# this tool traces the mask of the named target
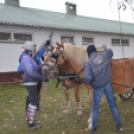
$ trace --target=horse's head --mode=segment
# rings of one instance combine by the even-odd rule
[[[54,63],[56,65],[58,72],[59,77],[61,75],[65,76],[70,75],[75,73],[75,71],[72,67],[69,62],[69,58],[67,57],[65,49],[63,43],[64,43],[62,39],[61,43],[60,45],[57,41],[56,44],[56,46],[55,47],[51,45],[51,52],[52,52],[50,57],[50,61]],[[76,82],[72,80],[64,79],[63,77],[63,81],[60,77],[60,80],[57,81],[62,81],[62,85],[64,88],[65,89],[69,89],[73,86],[74,86]]]
[[[49,52],[45,52],[44,59],[44,63],[47,67],[45,68],[47,68],[44,72],[45,76],[46,75],[50,74],[52,78],[58,77],[57,76],[57,69],[55,65],[55,64],[50,61],[51,54],[50,50]]]
[[[56,42],[56,47],[52,46],[51,47],[51,52],[52,50],[50,61],[51,59],[51,63],[52,62],[56,65],[61,65],[66,63],[68,59],[66,59],[64,51],[64,45],[62,44],[58,44],[60,43]]]

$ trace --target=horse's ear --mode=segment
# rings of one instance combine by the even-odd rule
[[[63,45],[65,41],[64,40],[63,38],[61,41],[62,46]]]
[[[57,41],[56,43],[56,44],[58,47],[59,49],[61,46]]]
[[[51,46],[51,51],[53,51],[55,47],[52,45]]]

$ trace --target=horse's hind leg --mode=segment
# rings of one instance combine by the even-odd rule
[[[77,115],[80,116],[82,115],[82,109],[81,105],[80,100],[79,88],[80,84],[75,84],[74,88],[75,90],[75,97],[77,110]]]

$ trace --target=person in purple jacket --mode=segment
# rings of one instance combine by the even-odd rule
[[[34,129],[40,127],[40,125],[34,121],[34,118],[36,111],[38,103],[38,99],[37,86],[38,81],[43,80],[41,81],[48,82],[49,80],[49,79],[43,75],[40,75],[38,72],[43,70],[44,66],[42,65],[38,65],[35,61],[31,56],[33,49],[33,43],[30,41],[28,41],[24,43],[25,50],[22,55],[21,55],[19,60],[21,64],[22,68],[24,72],[24,76],[23,79],[24,85],[27,91],[28,91],[28,95],[30,102],[28,106],[27,113],[27,120],[28,128],[30,129]]]
[[[110,63],[111,59],[113,56],[113,51],[110,49],[106,49],[105,45],[105,51],[101,52],[97,52],[95,46],[93,45],[91,45],[87,47],[87,51],[89,58],[89,59],[85,65],[84,72],[84,76],[83,81],[86,83],[91,85],[93,89],[93,101],[92,118],[92,128],[89,128],[89,134],[96,134],[96,133],[98,118],[99,105],[101,100],[102,95],[105,94],[110,108],[114,117],[115,123],[117,127],[117,130],[122,131],[121,123],[118,111],[115,104],[113,92],[111,84],[111,74]]]

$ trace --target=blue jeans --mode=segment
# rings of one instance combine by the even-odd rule
[[[118,111],[115,104],[113,92],[112,88],[111,83],[108,83],[106,86],[100,89],[94,89],[93,92],[93,102],[92,117],[92,126],[93,128],[97,128],[98,116],[99,106],[101,99],[101,98],[104,92],[104,94],[105,94],[110,108],[114,117],[115,123],[118,124],[120,123],[120,119]]]

